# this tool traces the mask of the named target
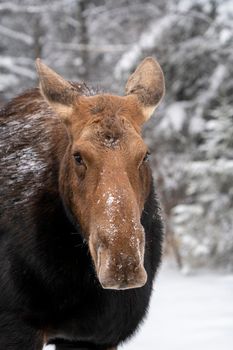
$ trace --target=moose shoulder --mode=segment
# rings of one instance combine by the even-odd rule
[[[9,102],[0,113],[0,183],[0,340],[1,348],[5,350],[41,350],[45,343],[57,343],[57,349],[64,350],[68,347],[75,349],[112,349],[132,335],[144,317],[149,303],[154,276],[161,258],[162,225],[153,189],[153,182],[148,160],[148,150],[141,137],[140,132],[142,124],[148,120],[164,94],[164,77],[159,65],[153,58],[146,58],[127,81],[125,97],[108,94],[93,94],[86,85],[66,81],[39,60],[36,64],[41,88],[29,91]]]

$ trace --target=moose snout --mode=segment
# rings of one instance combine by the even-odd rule
[[[112,289],[121,290],[125,289],[138,288],[144,286],[147,280],[147,274],[145,269],[143,265],[143,261],[139,255],[129,255],[120,251],[118,254],[112,254],[112,252],[107,249],[99,248],[97,256],[98,266],[97,274],[100,283],[104,289]]]

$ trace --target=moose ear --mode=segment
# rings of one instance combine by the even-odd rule
[[[77,91],[72,87],[72,85],[47,66],[43,63],[42,63],[40,59],[36,59],[36,68],[38,73],[40,84],[40,89],[42,94],[55,112],[64,119],[68,119],[72,112],[72,108],[74,100],[78,95]]]
[[[149,119],[160,102],[163,96],[165,91],[165,87],[164,76],[161,68],[159,64],[156,60],[151,57],[146,57],[137,68],[135,72],[130,76],[127,82],[125,90],[126,95],[132,95],[136,96],[138,101],[141,106],[144,119],[142,123]]]

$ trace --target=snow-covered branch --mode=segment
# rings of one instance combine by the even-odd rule
[[[33,38],[27,34],[18,32],[19,31],[13,30],[2,25],[0,25],[0,34],[3,35],[7,36],[12,39],[21,41],[27,45],[32,45],[33,43]]]
[[[13,59],[15,58],[5,56],[5,57],[0,56],[0,67],[3,68],[7,69],[7,70],[20,76],[23,76],[31,79],[34,80],[36,76],[35,71],[17,64],[17,58]]]
[[[131,71],[140,59],[141,54],[144,50],[148,50],[156,47],[161,39],[162,36],[165,31],[172,27],[176,19],[176,15],[172,14],[158,20],[154,23],[150,24],[148,28],[142,33],[137,43],[134,44],[129,50],[124,53],[118,62],[116,66],[114,71],[115,77],[119,79],[125,71],[126,72]]]

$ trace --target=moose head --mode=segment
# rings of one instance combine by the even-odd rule
[[[164,79],[162,71],[158,63],[152,58],[146,58],[129,78],[125,90],[125,96],[117,96],[109,94],[99,94],[92,96],[85,96],[79,93],[78,89],[71,83],[65,80],[38,59],[36,65],[39,76],[41,93],[59,118],[63,121],[69,136],[69,142],[60,165],[59,190],[64,203],[74,219],[81,226],[84,237],[87,241],[98,279],[103,288],[114,289],[129,289],[143,286],[147,280],[147,274],[144,267],[145,233],[140,221],[145,202],[150,192],[152,178],[148,161],[148,150],[140,134],[141,127],[150,117],[164,94]]]

